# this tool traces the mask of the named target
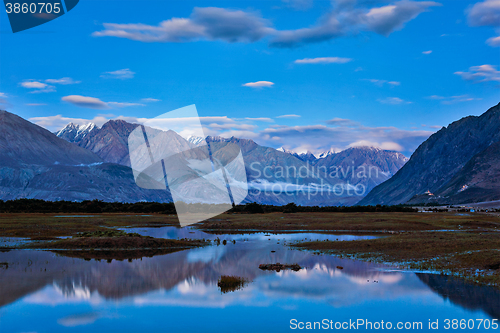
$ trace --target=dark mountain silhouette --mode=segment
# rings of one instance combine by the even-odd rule
[[[407,163],[390,179],[374,188],[359,204],[364,205],[382,204],[387,205],[399,204],[408,202],[413,204],[431,202],[447,204],[454,204],[496,200],[500,199],[500,188],[498,184],[500,165],[499,151],[500,133],[500,103],[480,116],[469,116],[453,123],[434,134],[430,138],[420,145]]]

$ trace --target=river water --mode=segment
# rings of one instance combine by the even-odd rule
[[[298,331],[309,323],[320,322],[323,328],[341,326],[354,321],[363,320],[365,324],[358,326],[358,330],[367,329],[366,324],[400,326],[422,323],[422,331],[427,331],[430,321],[438,325],[438,331],[446,331],[446,320],[463,319],[476,326],[474,331],[495,331],[485,329],[484,324],[492,325],[493,319],[500,318],[500,293],[496,289],[471,285],[446,276],[400,271],[387,266],[290,249],[287,245],[294,241],[323,239],[347,241],[371,236],[330,235],[315,233],[274,234],[260,233],[236,235],[213,235],[187,228],[164,227],[131,229],[126,230],[157,237],[220,239],[221,244],[166,254],[145,253],[120,260],[85,260],[70,252],[63,255],[47,251],[15,250],[0,253],[0,332],[255,332],[283,332]],[[251,281],[240,290],[222,293],[216,283],[221,275],[232,275],[246,278]],[[259,270],[259,263],[297,263],[305,268],[297,272],[291,271],[272,272]]]

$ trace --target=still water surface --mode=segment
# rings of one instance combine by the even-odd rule
[[[227,245],[218,245],[166,254],[121,261],[87,260],[45,251],[14,250],[0,253],[0,267],[0,332],[270,332],[290,332],[290,319],[305,322],[327,319],[336,322],[362,319],[374,322],[422,322],[425,332],[429,319],[438,321],[443,332],[444,319],[491,319],[500,317],[500,293],[493,288],[473,286],[445,276],[396,271],[382,265],[289,249],[287,245],[292,241],[305,239],[354,240],[357,236],[317,234],[313,233],[279,234],[258,233],[241,235],[213,235],[187,228],[152,228],[126,229],[146,235],[168,238],[199,238],[228,240]],[[221,275],[236,275],[253,281],[242,289],[222,294],[216,283]],[[260,263],[299,263],[304,269],[300,271],[267,272],[258,269]]]

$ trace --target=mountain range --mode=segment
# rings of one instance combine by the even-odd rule
[[[97,199],[105,201],[137,202],[142,201],[172,201],[169,191],[161,191],[147,190],[137,187],[134,181],[131,168],[107,162],[91,151],[57,137],[52,133],[13,114],[5,111],[0,111],[0,200],[6,200],[24,198],[34,198],[48,200],[75,200],[79,201]]]
[[[408,161],[393,177],[374,188],[359,204],[364,205],[384,204],[389,205],[406,203],[411,204],[456,204],[492,201],[500,199],[500,103],[480,116],[469,116],[454,122],[438,131],[421,144]]]
[[[279,205],[291,202],[301,205],[361,205],[428,204],[459,204],[500,200],[500,103],[480,116],[465,117],[436,132],[418,147],[409,160],[403,154],[371,147],[354,147],[338,152],[331,150],[315,155],[309,152],[300,154],[283,148],[276,149],[262,146],[249,139],[214,137],[195,137],[183,138],[172,131],[164,132],[169,150],[182,152],[208,143],[213,159],[224,161],[235,145],[241,150],[245,163],[245,171],[250,191],[245,201]],[[0,199],[35,198],[50,200],[98,200],[131,202],[142,201],[156,201],[163,202],[172,200],[169,190],[148,190],[137,186],[131,167],[128,143],[129,136],[139,125],[120,120],[110,120],[101,127],[91,123],[83,125],[69,124],[59,131],[52,133],[7,111],[0,111]],[[189,165],[189,155],[178,157]],[[143,182],[155,181],[146,177]]]
[[[101,128],[97,127],[94,123],[90,123],[83,125],[79,125],[70,123],[59,131],[55,133],[56,136],[91,151],[100,157],[106,162],[124,165],[130,167],[130,159],[128,153],[128,138],[131,133],[139,124],[132,124],[122,120],[110,120],[104,124]]]
[[[404,165],[408,159],[400,153],[365,147],[350,148],[337,154],[332,151],[326,152],[317,157],[311,153],[299,154],[292,151],[261,146],[251,140],[246,139],[215,137],[209,136],[205,138],[190,136],[184,143],[178,139],[169,143],[169,149],[175,150],[178,145],[194,147],[209,143],[215,156],[233,143],[240,147],[245,162],[247,179],[251,190],[246,200],[269,204],[286,204],[290,202],[305,205],[351,205],[356,203],[375,186],[388,179]],[[131,166],[127,143],[128,136],[138,125],[119,120],[110,120],[100,128],[92,124],[81,125],[69,124],[55,134],[59,137],[93,152],[107,162]],[[269,194],[273,190],[286,188],[290,192],[288,196],[283,193]],[[358,184],[359,193],[340,193],[354,190]],[[324,189],[336,186],[336,194]],[[178,152],[188,148],[179,148]],[[299,170],[304,171],[299,175]]]
[[[321,159],[328,157],[328,156],[336,154],[337,152],[332,148],[329,150],[322,152],[318,154],[313,154],[312,152],[308,151],[304,153],[300,153],[300,154],[288,149],[284,148],[285,147],[281,147],[276,150],[290,154],[304,161],[309,161],[313,163]]]

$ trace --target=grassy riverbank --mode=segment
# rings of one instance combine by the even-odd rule
[[[54,214],[32,213],[28,214],[18,213],[10,213],[6,214],[0,214],[0,237],[17,237],[28,238],[35,240],[53,239],[54,237],[69,236],[74,236],[80,233],[86,232],[105,231],[111,228],[136,227],[151,227],[174,226],[178,225],[178,218],[174,215],[152,214],[148,215],[144,214],[129,214],[117,213],[95,214]]]
[[[449,212],[445,213],[366,212],[330,213],[321,212],[288,213],[275,212],[263,214],[239,214],[225,213],[192,226],[211,233],[228,233],[244,231],[294,232],[306,230],[312,230],[331,233],[393,233],[397,232],[438,230],[495,229],[500,230],[500,218],[499,213],[490,214],[476,213],[465,214]],[[134,214],[114,213],[90,214],[52,214],[34,213],[30,214],[14,213],[0,214],[0,237],[21,237],[35,240],[47,237],[73,236],[84,232],[105,231],[111,228],[179,226],[176,215],[156,214]]]
[[[297,248],[342,256],[353,257],[363,260],[393,263],[410,269],[432,271],[461,276],[471,281],[500,286],[500,217],[498,213],[465,213],[449,212],[427,213],[401,212],[304,212],[292,213],[275,212],[263,214],[243,214],[225,213],[193,226],[212,234],[247,233],[260,231],[271,232],[292,232],[311,231],[334,234],[371,234],[385,236],[377,239],[346,242],[320,242],[298,243],[293,246]],[[197,241],[187,240],[182,244],[172,240],[156,239],[118,232],[115,228],[179,226],[176,215],[156,214],[133,214],[113,213],[68,215],[38,214],[0,214],[0,237],[20,237],[42,242],[31,243],[30,247],[71,250],[82,249],[88,250],[95,249],[177,249],[204,245]],[[111,229],[118,233],[107,237]],[[62,236],[73,237],[63,240],[57,238]],[[99,257],[93,254],[86,257],[93,258]]]
[[[459,276],[476,283],[494,285],[500,288],[500,231],[476,230],[441,232],[406,232],[375,239],[344,242],[320,241],[295,243],[292,247],[345,257],[349,257],[368,261],[390,263],[412,270],[438,272],[443,274]]]
[[[120,214],[115,213],[94,215],[90,214],[75,214],[63,215],[34,213],[36,214],[0,214],[0,237],[16,237],[30,239],[28,243],[23,242],[10,248],[39,249],[49,249],[64,252],[63,250],[72,250],[74,255],[78,255],[87,258],[98,258],[105,259],[109,257],[117,258],[122,257],[129,258],[140,255],[130,251],[139,251],[142,255],[145,250],[155,254],[160,250],[167,253],[178,250],[208,245],[208,242],[197,240],[173,240],[157,238],[116,230],[116,228],[135,227],[158,227],[178,225],[177,216],[155,215],[142,215]],[[74,251],[85,250],[80,254]],[[105,256],[106,251],[114,250]],[[118,251],[125,251],[122,255]],[[89,250],[94,252],[84,253]]]
[[[450,212],[436,213],[373,212],[325,213],[310,212],[308,213],[293,213],[289,214],[283,213],[255,214],[223,214],[195,225],[195,227],[211,233],[228,233],[243,230],[273,231],[277,232],[311,230],[334,233],[388,233],[408,231],[453,230],[487,228],[500,229],[500,218],[498,213],[490,214],[476,213],[466,214]]]

